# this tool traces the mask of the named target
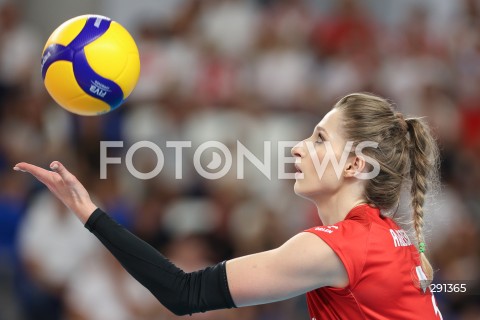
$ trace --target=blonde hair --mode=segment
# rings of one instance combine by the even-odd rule
[[[411,202],[413,211],[412,220],[417,243],[420,247],[424,247],[424,212],[423,208],[427,191],[435,189],[438,181],[438,166],[439,160],[437,143],[430,133],[428,125],[420,118],[411,118],[405,119],[401,113],[395,111],[391,103],[385,99],[378,96],[366,93],[354,93],[341,98],[334,107],[342,111],[345,135],[348,141],[354,141],[354,146],[363,141],[373,141],[378,143],[378,147],[365,149],[362,153],[378,161],[381,170],[377,176],[367,181],[364,197],[369,204],[385,210],[393,210],[399,203],[401,190],[407,183],[411,184],[410,188]],[[423,270],[429,280],[433,279],[433,270],[422,248],[420,255]]]

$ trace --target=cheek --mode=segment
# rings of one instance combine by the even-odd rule
[[[309,173],[308,180],[312,183],[317,183],[319,188],[325,188],[336,187],[340,183],[342,178],[343,168],[338,164],[341,156],[334,154],[330,155],[326,155],[326,151],[325,148],[318,148],[315,153],[309,153]],[[316,165],[319,169],[317,171]]]

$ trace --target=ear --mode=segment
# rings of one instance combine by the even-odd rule
[[[351,156],[349,163],[348,161],[344,170],[344,177],[354,177],[361,173],[362,173],[365,168],[366,164],[366,162],[364,158],[360,156]]]

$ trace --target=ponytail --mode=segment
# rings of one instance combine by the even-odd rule
[[[341,98],[333,107],[342,111],[343,127],[346,139],[350,141],[354,141],[357,145],[363,141],[374,141],[378,143],[378,148],[371,148],[365,151],[368,156],[376,160],[380,167],[380,173],[366,182],[364,194],[365,199],[368,203],[386,211],[391,211],[400,203],[400,194],[405,181],[411,180],[411,203],[413,211],[412,217],[416,241],[420,255],[422,270],[428,280],[419,282],[424,291],[429,281],[433,279],[433,271],[425,253],[424,220],[424,205],[427,192],[435,191],[438,183],[438,150],[436,142],[430,133],[428,125],[420,118],[405,119],[402,113],[396,112],[392,104],[386,99],[367,93],[354,93]],[[425,280],[422,274],[421,280]]]
[[[438,149],[435,141],[431,134],[427,124],[421,118],[411,118],[406,120],[410,141],[409,152],[410,160],[411,196],[412,198],[411,203],[413,211],[413,223],[420,256],[422,269],[426,276],[428,281],[424,283],[420,283],[423,291],[433,278],[433,269],[425,254],[425,241],[423,229],[424,225],[424,212],[423,208],[427,191],[434,189],[435,185],[438,180]]]

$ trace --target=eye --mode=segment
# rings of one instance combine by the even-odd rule
[[[316,143],[323,143],[324,141],[324,139],[321,133],[319,133],[317,138]]]

